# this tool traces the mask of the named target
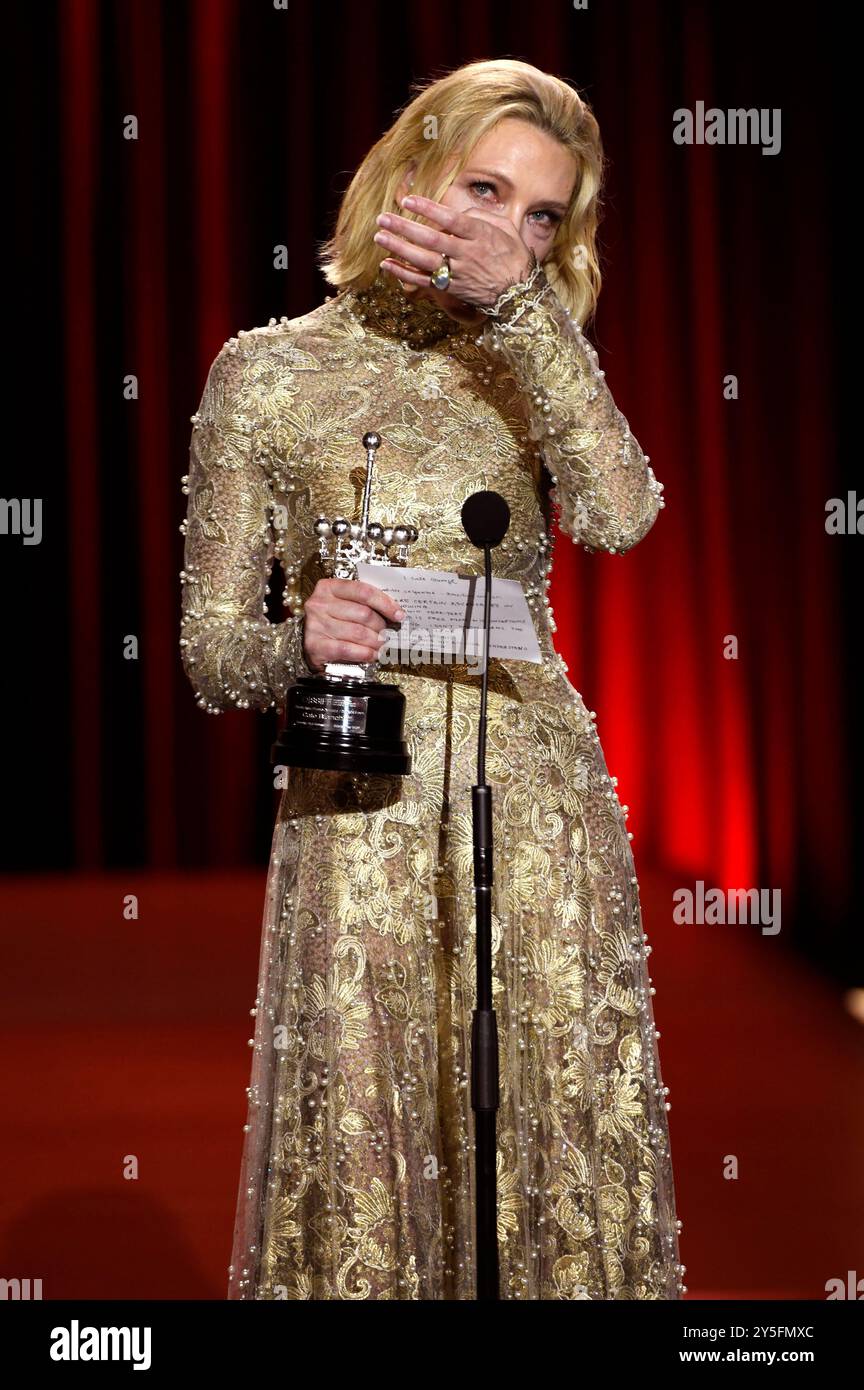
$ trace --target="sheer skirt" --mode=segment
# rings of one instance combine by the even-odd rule
[[[459,667],[399,670],[414,765],[407,779],[291,770],[275,826],[265,899],[249,1098],[228,1292],[232,1299],[474,1299],[473,1114],[470,1103],[470,1040],[475,988],[474,913],[470,787],[475,782],[479,677]],[[500,1108],[498,1112],[498,1229],[502,1299],[671,1299],[682,1295],[666,1103],[657,1048],[637,881],[626,825],[592,720],[560,669],[491,662],[487,778],[493,789],[495,880],[493,903],[494,997],[500,1046]]]

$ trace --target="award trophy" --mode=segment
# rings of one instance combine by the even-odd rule
[[[378,659],[367,663],[327,662],[321,675],[302,675],[286,691],[286,723],[271,751],[271,764],[349,772],[407,775],[411,770],[411,756],[403,739],[405,698],[397,686],[379,683],[374,677]],[[315,524],[322,566],[329,577],[356,579],[356,564],[363,561],[384,566],[405,565],[409,546],[418,539],[417,528],[406,524],[388,526],[368,521],[375,454],[381,442],[378,433],[367,432],[361,441],[368,454],[360,522],[350,522],[344,518],[317,517]]]

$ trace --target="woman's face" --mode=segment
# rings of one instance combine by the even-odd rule
[[[462,211],[472,208],[487,208],[510,219],[526,246],[534,251],[539,262],[543,262],[550,252],[559,226],[567,210],[576,182],[576,163],[569,151],[551,136],[525,121],[509,117],[503,119],[475,145],[465,168],[457,175],[440,200],[444,205]],[[467,322],[476,322],[484,318],[481,312],[459,300],[449,292],[404,285],[405,290],[433,300],[455,317]],[[399,189],[399,199],[409,190],[409,179]]]

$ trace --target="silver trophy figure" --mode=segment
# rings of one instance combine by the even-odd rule
[[[377,659],[366,663],[326,662],[323,674],[302,676],[289,688],[286,698],[286,724],[272,750],[272,764],[340,771],[405,775],[411,772],[411,757],[403,737],[405,698],[397,686],[376,681]],[[350,523],[346,518],[319,516],[315,523],[322,569],[329,577],[356,579],[356,565],[362,562],[388,567],[407,564],[409,548],[418,538],[417,528],[405,523],[389,525],[369,521],[372,481],[376,452],[381,442],[379,434],[368,431],[361,440],[368,455],[360,521]]]

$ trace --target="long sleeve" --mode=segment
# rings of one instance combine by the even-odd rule
[[[663,505],[662,488],[612,396],[594,350],[555,293],[542,269],[537,266],[526,281],[502,293],[480,338],[481,345],[505,362],[525,396],[529,419],[529,434],[537,443],[555,485],[552,499],[558,503],[560,527],[588,550],[628,551],[648,532]]]
[[[199,706],[213,714],[232,708],[264,710],[282,704],[285,690],[295,676],[308,670],[302,651],[302,614],[293,613],[280,623],[269,622],[264,608],[267,584],[278,541],[273,525],[273,495],[270,481],[257,459],[252,436],[256,425],[253,398],[243,379],[245,359],[231,340],[219,353],[210,369],[198,411],[192,418],[189,473],[182,481],[189,498],[186,519],[181,528],[185,535],[180,646],[183,666],[195,690]]]

